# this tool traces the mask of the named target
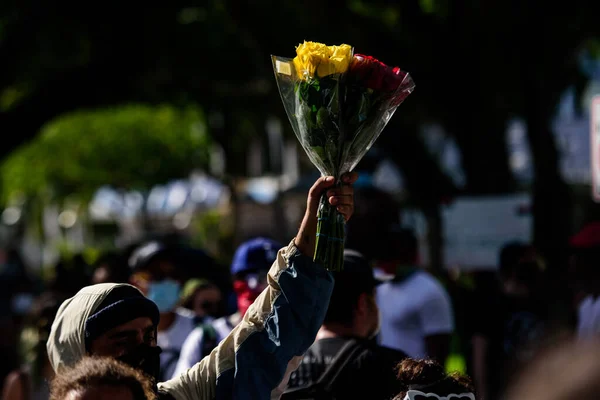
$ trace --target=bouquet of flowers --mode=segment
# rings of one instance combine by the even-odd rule
[[[355,54],[350,45],[330,46],[314,42],[304,42],[296,48],[296,57],[292,59],[272,55],[272,60],[279,91],[287,114],[297,137],[311,161],[322,174],[336,177],[338,185],[342,184],[340,179],[343,174],[352,171],[376,140],[400,104],[413,90],[415,86],[409,74],[396,67],[392,68],[370,56]],[[314,260],[330,270],[337,271],[342,269],[345,234],[345,219],[329,203],[324,195],[321,199],[318,215],[318,225]]]

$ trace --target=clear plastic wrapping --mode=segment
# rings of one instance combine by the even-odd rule
[[[378,137],[404,99],[414,90],[414,84],[409,74],[397,67],[389,67],[372,57],[353,53],[353,49],[349,45],[329,46],[312,42],[306,42],[297,47],[297,55],[294,59],[272,56],[272,60],[279,91],[287,114],[298,139],[311,161],[323,175],[334,176],[340,185],[342,175],[353,170]],[[321,200],[318,218],[317,246],[314,259],[330,270],[341,270],[343,262],[343,248],[345,237],[345,220],[324,196]]]

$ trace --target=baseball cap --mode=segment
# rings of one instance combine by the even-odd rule
[[[374,271],[368,260],[360,252],[347,248],[344,252],[344,265],[342,271],[335,272],[335,286],[334,291],[337,289],[342,289],[346,291],[363,292],[367,292],[372,290],[384,281],[376,278]]]
[[[360,253],[354,250],[345,249],[344,254],[344,265],[341,271],[333,273],[335,282],[325,319],[326,323],[333,322],[342,322],[346,320],[351,316],[359,298],[364,294],[369,295],[373,294],[375,287],[383,282],[375,278],[373,269],[367,259]]]
[[[231,266],[231,273],[234,275],[247,272],[261,270],[268,270],[276,259],[278,250],[283,246],[278,242],[269,238],[257,237],[241,244],[235,252]]]
[[[134,250],[128,260],[128,264],[131,270],[135,271],[146,266],[153,260],[167,253],[167,247],[159,241],[150,241],[140,246]]]

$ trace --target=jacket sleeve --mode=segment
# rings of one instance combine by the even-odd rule
[[[159,388],[178,400],[239,399],[262,399],[279,398],[285,387],[290,374],[300,363],[303,355],[313,342],[325,316],[334,283],[332,275],[319,265],[300,253],[292,241],[289,246],[280,250],[277,259],[268,274],[268,286],[249,308],[241,323],[201,362],[172,380],[159,384]]]

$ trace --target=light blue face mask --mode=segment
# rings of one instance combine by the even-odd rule
[[[153,301],[157,306],[160,313],[165,313],[174,310],[180,299],[181,286],[178,282],[171,280],[165,280],[161,281],[156,281],[150,282],[148,289],[147,298]]]

